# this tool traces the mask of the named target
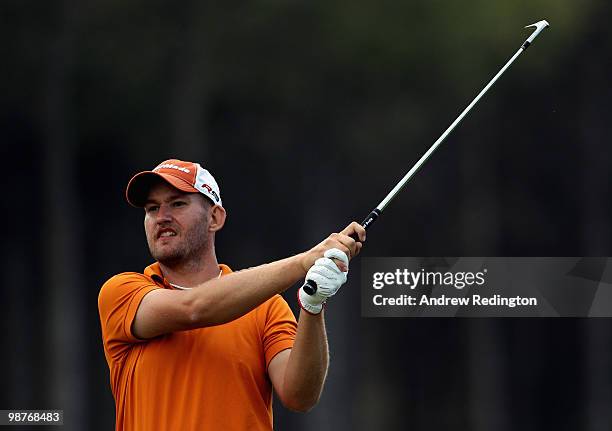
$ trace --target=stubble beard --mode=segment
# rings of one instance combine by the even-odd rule
[[[184,238],[172,247],[156,247],[155,240],[149,243],[149,249],[152,256],[155,260],[166,266],[171,268],[186,267],[199,267],[203,262],[203,258],[210,242],[210,237],[208,233],[206,223],[197,223],[188,230],[183,232]]]

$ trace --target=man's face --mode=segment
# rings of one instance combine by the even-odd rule
[[[208,232],[208,218],[210,206],[199,193],[184,193],[173,187],[164,181],[160,180],[151,187],[145,207],[145,216],[144,223],[147,240],[150,251],[154,259],[169,266],[182,263],[199,261],[202,257],[211,238]]]

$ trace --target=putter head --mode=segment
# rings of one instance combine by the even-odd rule
[[[533,41],[538,35],[541,31],[550,26],[548,22],[546,20],[542,20],[530,25],[528,25],[524,28],[536,27],[535,28],[534,32],[530,35],[523,45],[523,48],[527,48]]]

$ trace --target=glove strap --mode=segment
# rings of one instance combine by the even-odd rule
[[[314,316],[318,315],[322,312],[326,305],[326,301],[322,302],[321,305],[321,310],[318,312],[313,312],[304,307],[300,298],[300,289],[298,289],[297,294],[297,300],[300,307],[303,310],[307,313]]]

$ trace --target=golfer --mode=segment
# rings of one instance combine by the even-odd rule
[[[334,233],[310,250],[285,259],[236,272],[216,260],[214,235],[223,228],[226,217],[218,184],[210,173],[198,164],[172,159],[163,162],[151,171],[140,172],[130,180],[126,192],[128,203],[144,209],[144,228],[150,252],[156,262],[139,272],[126,272],[110,278],[101,288],[98,301],[104,351],[110,372],[110,383],[116,406],[116,430],[269,430],[273,428],[272,389],[284,406],[295,411],[306,412],[316,404],[322,392],[329,361],[323,309],[326,300],[335,294],[346,280],[349,260],[358,254],[366,235],[362,226],[354,222],[339,233]],[[301,308],[298,322],[280,294],[304,277],[317,283],[317,292],[312,296],[298,289],[298,302]],[[353,233],[361,242],[351,239]]]

